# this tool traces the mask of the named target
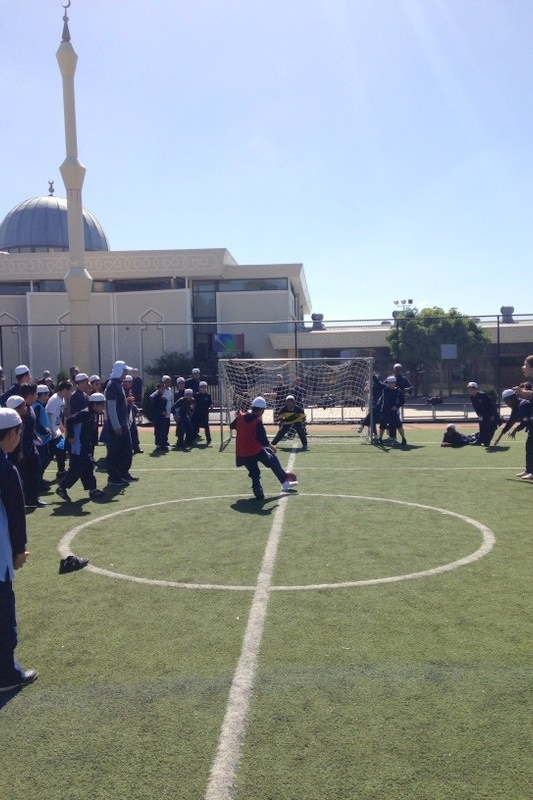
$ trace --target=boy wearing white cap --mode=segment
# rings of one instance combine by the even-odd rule
[[[22,426],[20,417],[14,409],[0,409],[0,692],[7,692],[19,689],[34,682],[38,676],[38,672],[34,669],[26,671],[17,662],[14,655],[17,644],[17,629],[15,599],[12,584],[14,572],[23,566],[30,554],[27,550],[26,521],[22,485],[17,471],[7,456],[18,446]]]
[[[378,443],[383,445],[383,435],[387,427],[389,428],[390,437],[395,440],[397,430],[401,434],[401,446],[407,445],[400,413],[400,409],[403,405],[404,401],[404,394],[397,386],[395,375],[389,375],[383,384],[383,393],[379,402],[379,434]]]
[[[193,395],[199,391],[199,386],[201,378],[201,372],[199,368],[193,368],[191,372],[191,376],[186,380],[186,388],[191,388],[193,391]]]
[[[22,363],[15,368],[15,383],[5,392],[0,397],[0,406],[6,406],[7,399],[13,394],[20,395],[20,387],[25,384],[30,383],[32,379],[31,373],[29,367]]]
[[[207,391],[208,386],[206,381],[200,381],[199,386],[199,390],[194,395],[194,409],[192,415],[192,424],[195,438],[202,438],[198,436],[200,427],[204,430],[207,444],[211,444],[211,438],[209,422],[209,412],[212,406],[212,399],[211,394]]]
[[[90,388],[89,377],[86,373],[78,372],[74,379],[75,385],[75,389],[70,397],[70,406],[69,411],[71,415],[75,414],[80,411],[88,407],[89,396]]]
[[[193,388],[186,388],[182,397],[177,400],[171,407],[171,411],[174,415],[177,422],[177,434],[178,438],[176,447],[181,448],[190,448],[194,442],[195,435],[191,419],[193,411],[194,397]]]
[[[262,420],[267,404],[263,397],[258,396],[252,402],[252,410],[246,413],[240,412],[230,425],[231,429],[236,431],[236,467],[245,466],[252,481],[252,490],[256,499],[263,500],[264,494],[260,479],[261,475],[259,463],[271,469],[280,482],[283,491],[287,491],[297,485],[296,475],[284,471],[275,453],[276,447],[270,444]]]
[[[139,479],[129,473],[132,461],[132,446],[130,430],[128,423],[128,408],[125,394],[122,383],[130,369],[124,361],[120,360],[114,363],[105,391],[107,418],[106,422],[108,435],[107,452],[108,486],[127,486],[130,481]]]
[[[105,396],[100,393],[93,393],[89,398],[88,408],[83,409],[68,417],[66,421],[67,436],[70,446],[69,467],[65,476],[61,481],[55,492],[64,500],[71,501],[67,490],[73,486],[80,479],[84,489],[88,491],[91,499],[104,497],[104,492],[97,488],[94,473],[94,447],[97,436],[98,416],[104,412],[105,406]]]

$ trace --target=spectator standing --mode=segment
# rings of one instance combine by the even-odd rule
[[[118,360],[113,365],[111,374],[105,390],[106,407],[109,427],[108,432],[107,453],[108,485],[125,487],[129,482],[138,478],[131,475],[129,471],[132,463],[132,446],[128,418],[128,408],[123,387],[123,381],[129,369],[124,361]]]
[[[27,365],[22,364],[15,367],[15,383],[6,391],[0,396],[0,403],[2,406],[6,406],[6,402],[9,397],[13,395],[20,395],[20,387],[33,381],[30,370]]]
[[[167,405],[167,400],[165,396],[165,384],[161,382],[157,384],[156,389],[150,396],[154,430],[155,450],[159,452],[168,452],[169,448],[167,444],[168,438],[168,433],[167,422],[168,418]]]
[[[48,416],[52,437],[49,447],[51,458],[56,457],[57,467],[56,478],[60,480],[66,473],[65,467],[66,463],[66,454],[64,446],[63,431],[64,410],[66,403],[66,399],[69,398],[72,390],[72,385],[70,381],[64,380],[58,384],[57,391],[50,398],[46,404],[45,410]]]
[[[193,390],[193,394],[196,394],[199,390],[199,386],[201,379],[201,370],[198,368],[193,368],[191,372],[191,376],[186,380],[185,388],[189,388]]]
[[[137,368],[133,368],[131,372],[132,376],[132,392],[135,399],[135,404],[142,408],[143,392],[143,380],[139,373],[139,371]]]
[[[34,669],[25,671],[15,659],[15,651],[18,640],[15,599],[12,583],[14,578],[14,572],[23,566],[30,554],[27,550],[26,521],[24,509],[24,497],[20,479],[17,471],[7,456],[17,447],[21,434],[22,422],[16,411],[7,408],[0,410],[0,692],[8,692],[33,683],[38,678],[38,672]]]
[[[207,444],[211,444],[211,437],[209,423],[209,413],[212,406],[212,399],[211,394],[207,392],[208,386],[206,381],[200,381],[199,386],[199,391],[194,396],[194,408],[191,419],[195,438],[197,438],[201,427],[204,430]]]

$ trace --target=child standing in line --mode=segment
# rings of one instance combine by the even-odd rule
[[[168,452],[169,448],[168,443],[168,427],[167,423],[168,419],[166,389],[165,383],[161,382],[156,385],[156,391],[151,394],[150,397],[152,408],[154,430],[155,446],[156,451],[164,452]]]
[[[83,409],[68,417],[66,421],[67,438],[70,444],[70,450],[69,467],[65,476],[61,481],[56,491],[57,495],[66,501],[71,502],[68,490],[80,479],[84,489],[89,491],[90,499],[102,498],[106,495],[102,490],[97,488],[94,472],[94,447],[99,415],[105,411],[105,396],[100,393],[93,393],[89,398],[88,408]]]
[[[15,597],[12,586],[14,571],[20,569],[28,558],[26,530],[25,503],[20,477],[8,456],[18,445],[22,429],[22,423],[17,411],[4,407],[0,411],[0,692],[12,691],[33,683],[39,675],[35,669],[26,671],[15,660],[14,653],[18,641],[15,602]]]
[[[194,396],[194,410],[192,414],[192,423],[195,437],[198,437],[199,429],[204,429],[207,444],[211,444],[211,437],[209,423],[209,412],[212,405],[212,401],[211,394],[207,392],[208,385],[206,381],[200,381],[198,391]]]

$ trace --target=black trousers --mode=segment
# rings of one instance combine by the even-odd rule
[[[111,481],[116,481],[126,476],[129,472],[132,462],[132,445],[130,432],[128,427],[122,427],[122,435],[117,435],[112,428],[109,432],[109,441],[107,445],[107,461],[108,479]]]

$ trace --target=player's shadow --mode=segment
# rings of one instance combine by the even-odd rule
[[[269,516],[278,507],[277,498],[269,498],[262,500],[258,500],[254,498],[244,498],[236,501],[230,505],[231,509],[237,512],[262,516]],[[275,502],[275,505],[267,506],[267,503]]]
[[[373,444],[380,450],[387,453],[391,451],[407,452],[410,451],[423,448],[426,446],[424,445],[416,445],[408,443],[404,445],[398,444],[389,443],[385,443],[374,442]]]
[[[6,706],[15,696],[21,692],[22,687],[18,687],[8,692],[0,693],[0,709]]]
[[[510,445],[490,445],[485,449],[489,453],[493,453],[504,452],[510,450]]]
[[[58,499],[57,504],[52,510],[53,517],[80,517],[90,515],[90,510],[84,507],[90,503],[90,506],[105,505],[115,501],[115,496],[124,490],[120,487],[110,487],[106,489],[106,494],[100,498],[82,498],[70,502]],[[116,492],[111,490],[116,488]]]

